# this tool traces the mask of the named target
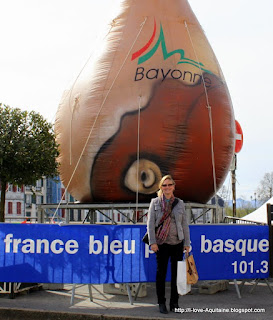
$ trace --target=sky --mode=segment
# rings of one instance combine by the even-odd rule
[[[53,123],[63,91],[69,87],[94,51],[96,44],[105,33],[108,27],[109,17],[112,17],[118,0],[7,0],[0,0],[0,37],[1,41],[0,58],[0,102],[24,110],[34,110]],[[244,146],[237,156],[236,187],[237,196],[249,200],[253,197],[265,173],[273,171],[273,151],[271,147],[273,140],[272,116],[273,112],[273,61],[272,57],[273,47],[273,24],[272,20],[273,0],[188,0],[200,23],[218,59],[228,86],[233,104],[235,117],[241,125],[244,135]],[[224,183],[230,190],[230,174]]]

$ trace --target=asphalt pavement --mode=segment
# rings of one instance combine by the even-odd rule
[[[30,320],[34,319],[40,320],[44,319],[65,320],[75,319],[79,320],[96,319],[104,320],[117,319],[129,320],[130,319],[190,319],[219,319],[223,320],[230,319],[272,319],[273,311],[273,295],[267,285],[264,281],[260,281],[253,291],[254,281],[247,281],[241,290],[241,298],[239,298],[233,281],[228,283],[227,290],[217,292],[213,294],[203,293],[200,292],[200,282],[196,285],[192,287],[191,293],[185,296],[181,296],[179,300],[179,309],[176,313],[170,312],[166,315],[159,313],[158,306],[156,302],[155,287],[155,283],[146,283],[147,296],[143,297],[138,297],[136,300],[132,299],[133,305],[129,300],[128,295],[114,294],[106,293],[102,285],[91,285],[92,301],[90,301],[89,289],[87,285],[77,285],[75,290],[74,301],[71,301],[72,289],[72,285],[66,284],[61,290],[41,289],[18,293],[14,299],[10,299],[8,294],[0,294],[0,319],[11,320]],[[166,294],[168,300],[170,288],[167,283]],[[270,283],[273,288],[273,279],[269,279]]]

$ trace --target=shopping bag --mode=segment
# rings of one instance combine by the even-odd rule
[[[187,283],[187,273],[186,260],[181,260],[183,261],[178,261],[177,270],[177,290],[178,294],[183,295],[185,295],[191,291],[191,285]]]
[[[149,241],[148,232],[146,232],[142,239],[142,240],[144,243],[149,245]]]
[[[149,245],[149,241],[148,230],[143,237],[142,240],[144,243]],[[158,227],[155,228],[155,234],[157,231]]]
[[[194,258],[192,254],[190,254],[186,259],[187,277],[187,283],[192,285],[193,284],[197,283],[197,282],[199,278],[197,270],[195,263]]]

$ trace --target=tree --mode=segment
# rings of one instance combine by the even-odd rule
[[[224,185],[218,190],[217,195],[222,198],[225,202],[227,201],[229,196],[229,192],[228,188]]]
[[[268,200],[273,196],[273,172],[269,173],[265,173],[264,177],[263,178],[260,182],[260,186],[257,189],[257,196],[259,200],[261,203],[265,203]]]
[[[46,121],[41,115],[33,111],[29,112],[7,106],[0,103],[0,175],[1,191],[0,214],[0,222],[4,222],[5,216],[5,207],[6,189],[7,183],[15,184],[20,186],[24,184],[33,184],[43,176],[53,177],[58,175],[57,169],[58,169],[57,157],[59,153],[55,139],[55,135],[51,124]]]

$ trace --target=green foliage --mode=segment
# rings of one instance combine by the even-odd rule
[[[256,209],[252,208],[236,208],[236,217],[238,218],[242,218],[248,214],[254,211]],[[225,209],[226,211],[226,215],[229,216],[233,216],[233,208],[231,207],[227,207]]]
[[[0,178],[2,186],[2,194],[5,189],[4,184],[9,183],[20,185],[27,184],[33,184],[43,176],[53,177],[58,175],[58,164],[56,159],[59,154],[52,125],[45,120],[41,115],[32,111],[31,112],[23,111],[17,108],[12,108],[6,105],[0,104]],[[0,219],[1,222],[1,214]]]
[[[51,125],[39,114],[33,111],[29,113],[21,110],[17,108],[13,109],[8,106],[0,104],[0,180],[19,185],[26,184],[31,184],[43,176],[56,176],[58,165],[56,159],[58,155],[58,148],[55,140],[55,136]]]

